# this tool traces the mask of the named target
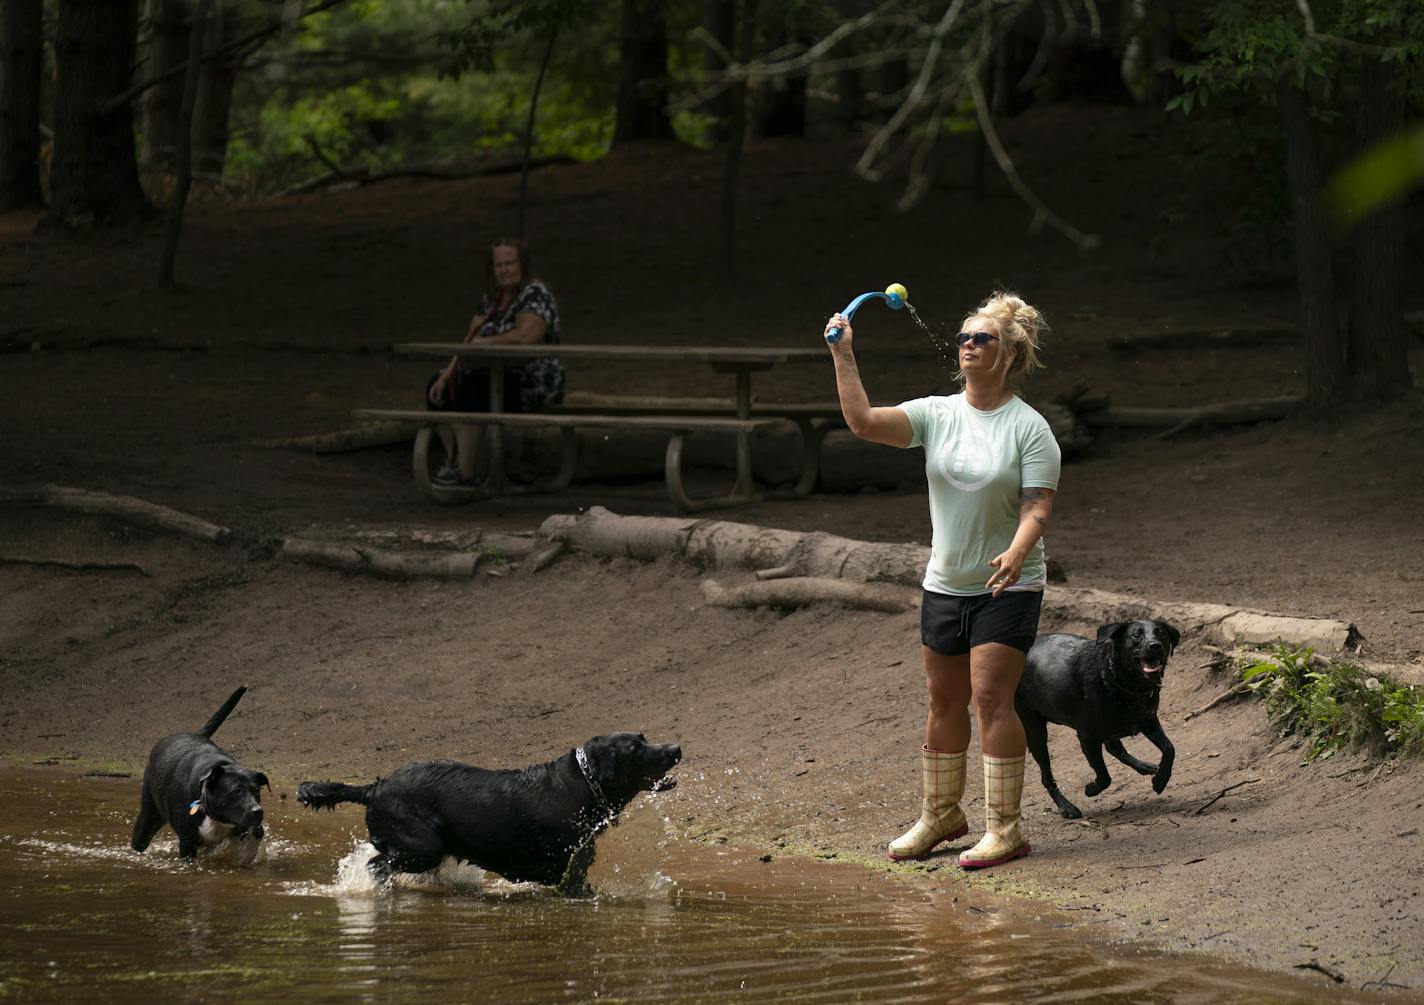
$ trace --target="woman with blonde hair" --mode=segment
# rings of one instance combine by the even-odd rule
[[[956,337],[961,394],[916,399],[887,407],[871,407],[853,356],[853,331],[847,319],[838,313],[826,325],[843,331],[831,348],[841,405],[849,429],[861,439],[898,447],[925,447],[933,537],[921,612],[921,651],[928,692],[928,714],[923,749],[921,818],[889,845],[891,860],[921,859],[939,844],[965,836],[969,826],[960,805],[964,789],[972,701],[980,741],[985,781],[986,831],[982,839],[958,858],[964,868],[988,868],[1029,853],[1020,813],[1026,749],[1025,734],[1014,707],[1014,694],[1037,629],[1046,574],[1042,537],[1049,522],[1060,469],[1060,450],[1045,419],[1013,393],[1018,381],[1040,367],[1039,342],[1047,326],[1040,312],[1012,292],[997,292],[966,316]]]

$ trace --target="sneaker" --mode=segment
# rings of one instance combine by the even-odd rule
[[[432,477],[432,483],[441,486],[455,486],[461,483],[460,473],[457,466],[445,463]]]

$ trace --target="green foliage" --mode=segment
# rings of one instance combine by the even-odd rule
[[[593,0],[464,0],[474,10],[470,18],[458,26],[438,33],[439,42],[451,53],[443,68],[444,73],[456,77],[471,70],[490,72],[496,69],[496,56],[500,49],[515,36],[527,32],[546,38],[551,31],[575,32],[593,18],[598,8]]]
[[[1167,103],[1167,109],[1188,113],[1227,93],[1267,97],[1283,74],[1302,90],[1317,81],[1323,88],[1359,59],[1375,59],[1387,63],[1415,63],[1424,55],[1424,5],[1415,0],[1307,0],[1303,3],[1283,3],[1278,0],[1219,0],[1200,9],[1197,22],[1183,27],[1200,56],[1199,62],[1175,69],[1184,89]],[[1418,73],[1407,85],[1417,94],[1421,86]]]
[[[387,170],[407,165],[462,161],[499,153],[515,158],[521,151],[537,69],[547,41],[548,18],[593,11],[596,20],[563,24],[540,99],[533,155],[566,154],[585,160],[605,152],[613,129],[612,84],[616,71],[616,34],[609,9],[590,0],[359,0],[301,21],[289,35],[263,53],[241,74],[235,94],[226,181],[247,189],[279,190],[328,171],[311,145],[343,170]]]
[[[1402,685],[1347,663],[1315,664],[1312,650],[1279,645],[1269,654],[1238,660],[1238,672],[1252,691],[1263,696],[1269,712],[1285,733],[1301,735],[1311,740],[1306,761],[1329,756],[1339,749],[1364,747],[1381,754],[1424,756],[1424,690],[1416,685]]]

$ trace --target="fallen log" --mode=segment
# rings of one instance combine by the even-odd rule
[[[1275,327],[1209,330],[1182,330],[1111,337],[1107,342],[1109,348],[1120,351],[1163,349],[1238,348],[1296,342],[1300,337],[1299,330],[1294,328]]]
[[[924,545],[863,542],[818,532],[799,532],[690,517],[623,517],[596,505],[581,515],[551,515],[539,529],[542,536],[594,554],[652,560],[668,555],[678,555],[704,568],[744,568],[767,571],[767,577],[818,576],[861,582],[882,582],[919,587],[929,558],[929,548]],[[1197,633],[1205,642],[1229,646],[1281,642],[1326,653],[1357,652],[1365,641],[1353,624],[1332,619],[1294,617],[1213,604],[1182,602],[1154,602],[1140,597],[1049,584],[1045,591],[1044,613],[1058,622],[1074,621],[1092,625],[1157,617],[1173,622],[1183,633]]]
[[[145,528],[196,538],[214,543],[223,543],[232,537],[232,530],[179,511],[132,497],[113,495],[107,493],[45,484],[36,488],[0,491],[0,504],[51,507],[73,512],[104,517]]]
[[[522,169],[523,163],[521,159],[512,159],[479,167],[462,169],[433,166],[420,166],[382,171],[373,171],[365,168],[343,169],[326,160],[324,164],[331,169],[328,173],[287,188],[277,194],[282,197],[313,193],[331,187],[342,186],[353,188],[399,179],[416,179],[434,181],[461,180],[516,172]],[[532,158],[529,162],[529,168],[575,163],[573,158],[563,153]]]
[[[705,568],[732,567],[781,570],[783,575],[820,576],[863,582],[878,581],[915,585],[921,581],[929,553],[928,547],[914,544],[883,544],[858,541],[818,532],[805,533],[699,518],[623,517],[596,506],[579,515],[551,515],[540,528],[541,535],[593,553],[650,560],[669,554],[680,555]]]
[[[552,565],[565,550],[564,542],[552,542],[528,554],[519,564],[519,571],[527,576],[540,572]]]
[[[468,552],[452,553],[407,553],[340,543],[297,538],[285,538],[282,543],[282,555],[290,559],[349,572],[368,573],[389,578],[409,579],[416,578],[470,579],[481,562],[481,554]]]
[[[0,564],[17,564],[38,567],[53,567],[71,571],[126,572],[137,572],[146,577],[151,576],[142,565],[134,562],[120,561],[113,562],[97,561],[88,561],[78,562],[60,559],[41,559],[13,556],[0,556]]]
[[[1278,642],[1329,653],[1358,651],[1365,640],[1353,624],[1336,620],[1287,616],[1214,604],[1187,602],[1157,601],[1087,588],[1071,588],[1049,585],[1045,592],[1044,611],[1056,618],[1095,624],[1151,618],[1159,618],[1174,623],[1183,634],[1198,632],[1205,641],[1230,647]]]
[[[1198,406],[1168,408],[1113,406],[1079,413],[1079,420],[1090,427],[1169,428],[1165,436],[1196,425],[1224,425],[1248,423],[1281,419],[1299,406],[1301,399],[1295,396],[1280,397],[1210,404]]]
[[[909,589],[882,584],[851,583],[844,580],[820,577],[792,577],[748,584],[738,587],[724,587],[712,580],[704,580],[701,588],[706,602],[711,606],[756,608],[765,606],[788,609],[794,609],[817,603],[833,603],[852,608],[899,614],[914,607],[918,598]]]

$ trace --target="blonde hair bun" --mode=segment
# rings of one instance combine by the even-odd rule
[[[994,324],[1007,360],[1006,381],[1015,381],[1042,367],[1039,355],[1042,337],[1049,331],[1049,326],[1042,313],[1013,291],[999,290],[993,293],[973,311],[965,316],[965,321],[978,317],[988,318]]]

